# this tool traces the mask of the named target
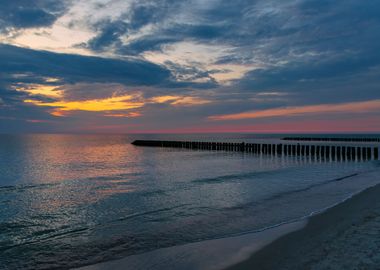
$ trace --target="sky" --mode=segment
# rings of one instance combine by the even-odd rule
[[[304,133],[327,132],[380,132],[380,1],[342,0],[135,0],[2,0],[0,11],[0,133],[189,133],[212,132]]]

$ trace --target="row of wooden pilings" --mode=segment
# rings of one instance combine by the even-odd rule
[[[380,142],[380,138],[351,138],[333,137],[334,138],[328,137],[285,137],[281,139],[283,140],[302,141],[323,141],[342,142]]]
[[[288,144],[276,144],[254,143],[233,143],[213,142],[179,141],[168,141],[146,140],[136,140],[131,144],[139,146],[167,147],[193,149],[198,150],[228,151],[245,152],[268,155],[277,155],[306,156],[326,158],[334,160],[379,160],[379,147],[357,146],[345,146],[323,145]]]

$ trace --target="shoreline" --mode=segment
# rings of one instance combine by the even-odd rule
[[[380,264],[380,184],[370,187],[354,195],[341,203],[310,217],[307,225],[303,228],[285,235],[279,238],[251,255],[250,258],[225,269],[230,270],[261,269],[259,270],[292,269],[377,269]]]
[[[200,269],[209,270],[220,270],[243,261],[249,258],[251,254],[261,249],[282,236],[301,229],[307,224],[307,218],[301,218],[303,219],[281,224],[258,231],[222,238],[201,241],[182,245],[163,248],[140,254],[132,255],[121,259],[103,262],[74,269],[83,270],[108,270],[106,269],[121,270],[127,269],[136,270],[143,270],[148,269],[153,270],[177,270],[175,269],[188,270]]]
[[[267,269],[328,269],[332,259],[325,256],[329,254],[334,257],[336,266],[330,269],[372,269],[368,268],[350,268],[343,264],[338,255],[330,252],[330,250],[348,248],[344,253],[354,255],[366,250],[366,239],[364,239],[364,246],[360,246],[360,252],[352,249],[349,245],[339,238],[350,229],[361,231],[360,226],[366,221],[375,221],[374,229],[380,236],[380,183],[351,195],[342,201],[323,209],[319,210],[299,219],[267,228],[263,230],[224,238],[209,240],[160,249],[115,260],[77,268],[82,270],[125,269],[154,269],[158,270],[165,269],[190,269],[224,270]],[[375,252],[380,250],[380,240],[378,245],[372,242]],[[380,256],[374,258],[374,263],[380,266]],[[367,265],[372,264],[368,261],[367,254],[358,256],[367,259]],[[346,258],[348,265],[352,265],[350,258]],[[362,238],[354,240],[360,242]],[[321,264],[322,266],[311,266]]]

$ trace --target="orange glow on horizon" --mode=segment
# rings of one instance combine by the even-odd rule
[[[380,112],[380,100],[373,100],[371,101],[359,102],[355,102],[339,104],[327,104],[315,105],[292,107],[286,107],[282,108],[270,109],[258,111],[250,111],[241,113],[233,114],[211,116],[207,119],[218,121],[229,120],[239,120],[246,119],[265,118],[287,116],[292,116],[308,114],[340,113],[359,113],[376,112]]]
[[[291,134],[298,133],[325,133],[355,133],[359,132],[378,133],[380,132],[380,116],[374,116],[368,117],[363,121],[362,116],[358,115],[356,117],[352,117],[336,119],[298,119],[294,120],[288,119],[287,120],[279,119],[269,123],[241,124],[236,124],[232,123],[228,124],[216,124],[221,122],[208,123],[208,125],[193,125],[185,127],[158,129],[137,129],[139,127],[135,127],[135,130],[129,131],[129,133],[135,133],[140,134],[144,133],[151,134],[185,134],[218,133],[254,133],[263,134],[274,133],[283,134],[287,133]]]

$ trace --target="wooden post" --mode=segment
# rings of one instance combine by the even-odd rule
[[[331,149],[332,160],[335,160],[336,154],[336,147],[334,146],[332,146]]]
[[[357,159],[359,162],[362,158],[361,157],[361,148],[359,147],[358,146],[356,151],[357,155]]]
[[[367,147],[367,159],[370,160],[371,160],[372,156],[371,153],[372,155],[371,151],[371,148]]]
[[[352,156],[351,153],[351,147],[347,147],[347,159],[351,160]]]
[[[283,145],[282,144],[278,144],[277,147],[277,153],[278,155],[282,155],[283,151]]]
[[[374,149],[374,158],[375,160],[379,160],[379,149],[380,148],[376,147]]]
[[[326,146],[326,157],[328,161],[330,158],[330,146],[328,146],[330,145]]]
[[[362,154],[362,160],[366,160],[366,148],[363,147],[361,150]]]
[[[297,155],[300,156],[301,152],[301,147],[298,143],[297,148]]]
[[[243,141],[240,145],[240,151],[244,152],[245,150],[245,144]]]

